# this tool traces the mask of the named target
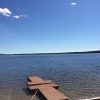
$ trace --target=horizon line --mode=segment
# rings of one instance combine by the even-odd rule
[[[82,53],[100,53],[100,50],[92,50],[88,51],[79,51],[67,52],[47,52],[41,53],[43,52],[37,53],[11,53],[13,54],[9,53],[0,53],[0,55],[26,55],[30,54],[28,55],[35,54],[69,54]]]

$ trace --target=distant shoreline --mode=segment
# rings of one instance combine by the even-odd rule
[[[87,54],[96,53],[100,53],[100,50],[96,51],[89,51],[77,52],[65,52],[53,53],[28,53],[16,54],[0,54],[1,55],[33,55],[46,54]]]

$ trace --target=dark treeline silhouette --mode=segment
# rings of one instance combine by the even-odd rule
[[[96,53],[100,53],[100,50],[96,50],[98,51],[89,51],[77,52],[65,52],[53,53],[29,53],[17,54],[0,54],[1,55],[31,55],[38,54],[36,55],[41,54],[83,54]]]

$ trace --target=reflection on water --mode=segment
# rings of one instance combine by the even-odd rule
[[[48,55],[19,55],[13,56],[15,55],[9,56],[0,56],[0,100],[30,100],[32,96],[33,95],[30,95],[26,88],[27,77],[30,76],[38,76],[44,79],[50,79],[54,82],[58,84],[59,84],[59,90],[67,96],[69,97],[69,100],[76,100],[83,99],[100,96],[100,54],[84,54],[80,55],[76,54],[50,54]],[[36,96],[35,99],[35,100],[39,100]]]

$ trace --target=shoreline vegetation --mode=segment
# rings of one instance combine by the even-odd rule
[[[1,55],[34,55],[47,54],[85,54],[96,53],[100,53],[100,50],[96,50],[98,51],[88,51],[76,52],[65,52],[53,53],[27,53],[15,54],[0,54]]]

